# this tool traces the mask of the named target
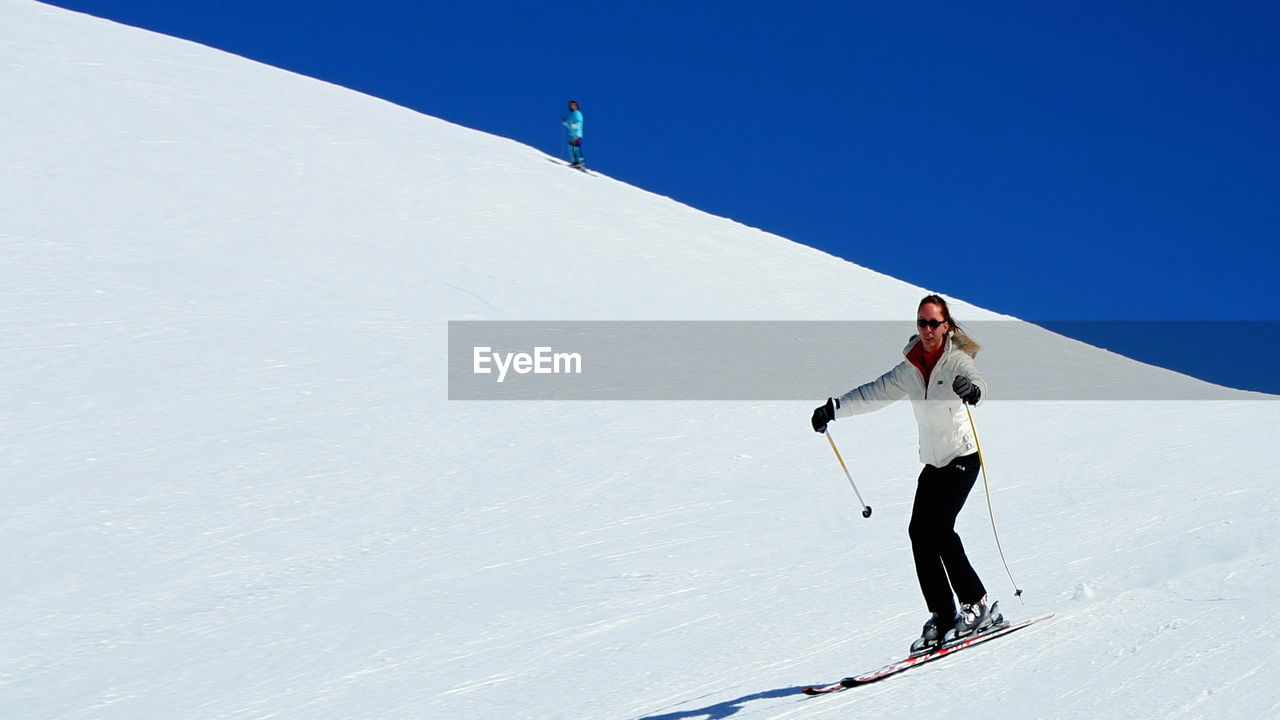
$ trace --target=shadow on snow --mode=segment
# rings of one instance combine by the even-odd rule
[[[645,716],[637,720],[718,720],[732,716],[741,710],[746,703],[758,700],[783,697],[802,694],[803,686],[788,687],[757,693],[703,708],[656,715]]]

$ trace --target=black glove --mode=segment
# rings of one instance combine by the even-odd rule
[[[977,403],[981,395],[981,389],[973,384],[969,378],[963,375],[957,375],[953,382],[952,389],[960,398],[963,402],[973,405]]]
[[[836,406],[835,400],[829,397],[826,404],[815,409],[811,421],[814,430],[819,433],[825,433],[827,424],[835,419],[834,413]]]

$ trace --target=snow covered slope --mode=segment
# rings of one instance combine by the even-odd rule
[[[898,656],[924,620],[904,532],[917,468],[913,420],[906,404],[831,427],[876,515],[864,521],[826,444],[807,427],[814,399],[802,402],[448,402],[445,324],[451,320],[903,320],[904,338],[922,289],[608,179],[559,168],[539,151],[226,54],[23,0],[0,0],[0,94],[5,98],[0,185],[0,443],[0,547],[5,548],[0,625],[0,717],[578,718],[1041,717],[1259,717],[1280,713],[1280,672],[1264,653],[1276,641],[1278,405],[1226,392],[1217,401],[996,401],[976,410],[1008,555],[1028,603],[1020,608],[1003,576],[980,495],[972,498],[959,527],[977,567],[1010,616],[1057,613],[1055,622],[873,687],[826,698],[803,698],[798,687],[866,669]],[[1035,350],[1099,364],[1093,378],[1151,383],[1159,391],[1204,385],[1039,333]],[[1016,342],[988,343],[992,387],[1019,365],[1001,358]],[[998,317],[958,301],[955,313],[970,322]]]

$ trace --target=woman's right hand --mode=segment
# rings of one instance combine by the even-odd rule
[[[825,405],[815,408],[811,421],[814,430],[819,433],[825,433],[827,424],[835,419],[834,411],[835,407],[834,399],[829,397]]]

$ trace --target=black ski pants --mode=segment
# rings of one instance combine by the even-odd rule
[[[926,464],[919,477],[909,528],[915,565],[921,589],[929,610],[948,620],[956,614],[952,591],[962,604],[976,602],[986,595],[984,586],[967,558],[960,538],[954,528],[956,519],[976,481],[980,468],[979,457],[976,453],[958,458],[942,468]]]

